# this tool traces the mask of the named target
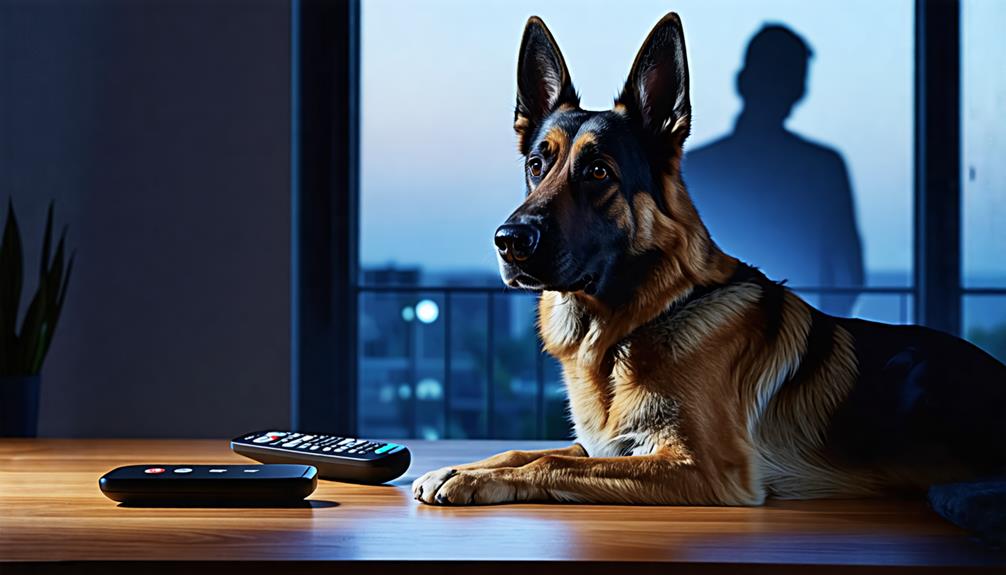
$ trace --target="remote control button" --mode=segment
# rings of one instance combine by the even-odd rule
[[[301,438],[302,441],[310,441],[312,438],[313,440],[315,436],[310,435],[306,435]]]
[[[322,451],[327,452],[331,451],[332,448],[330,447],[324,447],[322,450]]]
[[[320,448],[319,447],[318,445],[312,445],[310,448],[310,450],[314,451]]]
[[[164,468],[155,467],[153,468],[148,468],[144,470],[144,473],[149,474],[160,474],[165,472]]]
[[[253,440],[253,443],[259,444],[274,441],[275,438],[272,437],[267,435],[264,435]]]
[[[224,473],[228,470],[227,469],[215,468],[213,469],[212,469],[207,470],[211,473]]]
[[[191,468],[176,468],[175,470],[174,468],[174,473],[183,474],[187,474],[192,472],[194,470]]]
[[[301,442],[300,438],[292,441],[283,444],[282,446],[286,448],[288,448],[293,447],[297,445]]]
[[[397,444],[392,443],[388,443],[383,446],[375,451],[376,454],[381,454],[397,447]]]
[[[244,469],[243,472],[246,473],[256,473],[260,470],[256,469]]]
[[[401,445],[398,445],[398,446],[391,450],[388,454],[392,454],[396,453],[405,449],[405,447]]]
[[[354,438],[344,438],[340,443],[340,445],[347,445],[356,441],[355,440]]]

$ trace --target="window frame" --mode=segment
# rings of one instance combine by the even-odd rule
[[[358,432],[357,377],[359,266],[359,193],[360,27],[361,1],[291,0],[291,428],[321,430],[353,436]],[[915,0],[914,125],[914,244],[913,297],[915,322],[960,335],[962,299],[966,295],[1006,294],[1006,289],[963,288],[961,264],[961,0]]]
[[[360,1],[290,0],[291,203],[291,417],[292,430],[319,430],[354,437],[357,429],[357,298],[356,291],[358,240],[359,158],[359,35]]]
[[[960,0],[915,0],[915,42],[914,203],[915,215],[914,268],[916,299],[916,323],[958,335],[961,329],[962,277],[961,268],[961,147]]]

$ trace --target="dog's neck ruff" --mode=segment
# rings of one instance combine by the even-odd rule
[[[655,318],[647,323],[654,323],[664,321],[676,315],[689,305],[729,286],[744,283],[755,283],[759,284],[772,283],[759,269],[742,262],[738,261],[733,273],[725,282],[705,285],[698,285],[681,297],[674,300]]]

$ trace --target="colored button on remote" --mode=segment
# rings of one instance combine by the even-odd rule
[[[398,445],[393,443],[389,443],[374,451],[376,454],[380,454],[389,451],[395,447],[399,446]]]

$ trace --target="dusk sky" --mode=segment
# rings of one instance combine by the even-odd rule
[[[761,2],[692,0],[620,2],[581,1],[443,0],[419,2],[364,0],[362,24],[362,181],[361,260],[363,265],[418,265],[428,270],[496,270],[492,233],[520,201],[523,194],[522,162],[516,151],[512,125],[517,49],[527,16],[540,14],[557,38],[586,109],[608,108],[623,83],[635,53],[654,23],[668,11],[677,10],[684,22],[692,80],[693,130],[688,146],[697,147],[730,131],[741,103],[733,85],[747,41],[766,23],[783,23],[805,38],[814,51],[806,97],[786,125],[805,137],[843,153],[851,178],[868,271],[910,270],[912,258],[913,21],[911,0],[803,2],[798,0]],[[979,265],[999,257],[977,253],[969,261]]]
[[[974,0],[962,3],[962,129],[963,179],[963,271],[966,285],[974,287],[1001,287],[1006,281],[1006,163],[1006,125],[1003,121],[1003,113],[1006,108],[1006,73],[1006,44],[1002,40],[1002,23],[1006,21],[1006,3],[999,0]],[[997,316],[1006,318],[1006,301]],[[987,73],[998,69],[1000,73]]]

